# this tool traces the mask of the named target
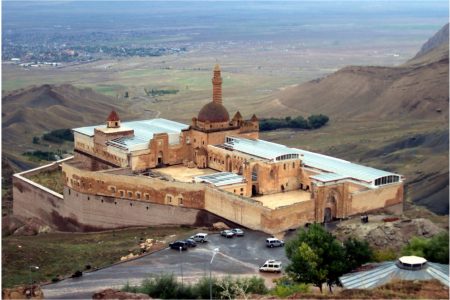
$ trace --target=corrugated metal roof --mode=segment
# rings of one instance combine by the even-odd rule
[[[298,154],[291,148],[278,144],[262,140],[254,140],[242,138],[232,137],[227,137],[227,141],[224,145],[238,151],[242,152],[258,157],[266,159],[273,160],[280,156],[287,155],[293,155],[298,156]]]
[[[320,179],[329,181],[346,178],[352,178],[363,181],[372,182],[378,178],[392,175],[397,176],[401,175],[361,165],[344,160],[321,154],[294,148],[290,148],[286,146],[258,139],[252,140],[250,139],[230,137],[231,142],[223,144],[235,150],[266,159],[274,159],[279,156],[289,154],[299,154],[305,166],[321,170],[327,172],[327,174],[316,175],[320,181]]]
[[[428,262],[424,268],[419,270],[408,270],[400,268],[397,266],[395,261],[382,262],[384,263],[375,264],[374,268],[369,270],[347,274],[340,277],[339,279],[344,288],[350,289],[372,288],[380,286],[393,280],[426,280],[437,279],[444,285],[449,286],[449,278],[448,274],[450,266],[441,264]]]
[[[134,137],[129,137],[119,138],[109,142],[109,145],[113,146],[117,146],[121,148],[125,147],[129,150],[137,150],[146,149],[148,146],[148,142],[153,138],[154,134],[161,133],[168,133],[169,137],[169,144],[178,144],[179,142],[180,134],[183,129],[187,129],[189,126],[181,123],[165,119],[159,118],[160,119],[142,120],[138,121],[122,122],[122,127],[130,128],[134,130]],[[106,125],[98,125],[96,126],[90,126],[72,129],[74,131],[93,137],[95,128],[106,128]]]
[[[203,175],[194,177],[195,182],[207,182],[212,184],[216,186],[222,186],[232,184],[241,183],[245,181],[244,177],[234,173],[228,172],[220,172],[216,173],[207,175]]]
[[[326,182],[335,181],[347,178],[349,178],[345,176],[340,174],[332,173],[323,173],[321,174],[310,176],[311,179],[314,179],[322,182]]]
[[[325,171],[343,175],[343,176],[358,179],[369,182],[373,181],[378,178],[386,176],[393,175],[400,176],[400,175],[377,169],[361,165],[344,160],[312,152],[299,149],[295,149],[296,152],[303,155],[303,163],[307,166]]]

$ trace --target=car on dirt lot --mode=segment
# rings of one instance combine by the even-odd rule
[[[231,230],[235,235],[239,237],[240,236],[244,236],[244,231],[239,228],[235,228]]]
[[[229,230],[224,230],[220,232],[221,236],[228,238],[233,238],[235,234],[233,231]]]
[[[284,245],[284,241],[276,238],[267,238],[266,241],[266,246],[270,248],[277,247],[283,247]]]
[[[170,243],[169,246],[170,248],[176,250],[180,250],[181,247],[181,250],[186,250],[188,249],[188,245],[186,241],[179,241],[181,240]]]

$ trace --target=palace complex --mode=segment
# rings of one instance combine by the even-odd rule
[[[40,205],[47,200],[37,199],[20,190],[26,182],[20,182],[21,175],[15,176],[14,195],[14,213],[38,217],[61,227],[91,229],[160,224],[199,224],[218,219],[227,220],[245,227],[274,234],[312,222],[323,222],[380,209],[401,212],[403,201],[403,184],[404,178],[400,175],[372,168],[324,155],[269,142],[259,139],[259,122],[255,115],[246,121],[238,110],[231,118],[222,101],[222,82],[220,66],[214,67],[212,101],[204,105],[189,125],[165,119],[157,119],[122,122],[116,112],[112,111],[104,124],[73,129],[74,135],[74,157],[61,163],[65,191],[59,200]]]

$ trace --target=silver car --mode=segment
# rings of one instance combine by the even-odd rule
[[[235,228],[231,230],[236,236],[244,236],[244,231],[239,228]]]

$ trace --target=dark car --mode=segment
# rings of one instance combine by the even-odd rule
[[[194,240],[189,238],[190,239],[186,239],[185,242],[187,243],[188,247],[196,247],[197,245],[197,244]]]
[[[180,248],[183,250],[187,250],[188,246],[188,243],[185,241],[177,241],[170,243],[169,246],[171,249],[177,250],[180,250]]]

